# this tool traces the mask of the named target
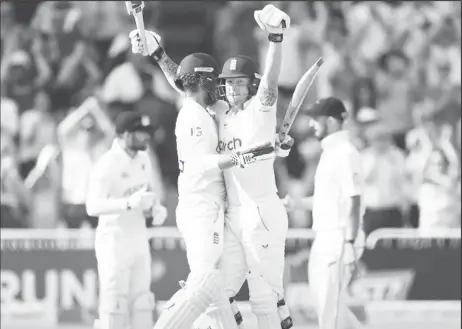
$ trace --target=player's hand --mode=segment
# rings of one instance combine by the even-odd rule
[[[273,152],[261,155],[258,155],[254,153],[248,153],[242,154],[238,152],[236,152],[236,154],[238,158],[238,166],[242,168],[246,167],[250,164],[260,161],[270,160],[275,158],[275,155],[274,150]]]
[[[160,46],[161,36],[156,33],[151,31],[145,30],[145,35],[146,39],[147,49],[144,49],[144,46],[138,31],[137,29],[130,32],[129,37],[131,42],[132,48],[132,52],[135,54],[142,54],[143,56],[152,55]]]
[[[344,267],[344,272],[349,274],[348,275],[351,277],[355,276],[358,270],[358,258],[355,246],[351,243],[346,243],[344,247],[343,258]]]
[[[288,212],[293,211],[295,207],[295,202],[290,195],[287,195],[282,199],[281,200],[284,206]]]
[[[279,136],[277,134],[276,138],[275,151],[276,156],[279,157],[283,158],[288,156],[292,147],[294,143],[294,139],[288,135],[286,135],[286,136],[282,142],[279,140]]]
[[[149,209],[152,208],[152,207],[156,200],[156,194],[153,192],[147,191],[147,187],[145,186],[140,190],[131,195],[128,199],[128,203],[127,204],[130,209],[138,209],[144,211]]]
[[[270,4],[262,9],[254,12],[254,17],[257,23],[261,29],[269,33],[274,34],[283,34],[284,30],[290,28],[290,17],[286,13],[281,10]]]
[[[167,208],[159,204],[156,204],[152,209],[152,214],[153,222],[152,222],[154,226],[158,226],[163,225],[165,221],[167,218],[168,213]]]

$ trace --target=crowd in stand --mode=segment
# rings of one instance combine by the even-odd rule
[[[319,98],[332,95],[342,99],[350,110],[349,126],[364,157],[365,191],[363,200],[366,207],[365,228],[368,233],[380,227],[419,227],[423,229],[460,227],[461,44],[461,2],[429,1],[403,2],[399,1],[285,2],[273,2],[291,16],[292,28],[285,33],[282,70],[279,80],[278,118],[282,119],[295,86],[302,74],[322,55],[325,63],[306,99],[307,104]],[[141,111],[151,116],[156,125],[150,148],[159,194],[169,209],[169,224],[174,225],[174,210],[177,199],[176,182],[178,173],[174,128],[180,100],[159,69],[142,58],[131,53],[128,34],[134,27],[133,18],[127,15],[124,3],[108,1],[2,2],[1,12],[1,228],[96,227],[97,220],[86,215],[84,203],[89,172],[97,158],[109,148],[114,137],[113,120],[120,111]],[[168,13],[181,11],[182,2],[148,2],[145,11],[146,26],[162,34],[168,54],[178,62],[190,45],[181,46],[185,39],[198,41],[205,48],[196,50],[213,54],[220,64],[237,53],[253,57],[262,67],[268,41],[260,34],[253,19],[253,11],[262,8],[267,2],[217,2],[206,11],[194,21],[189,21],[196,29],[168,28],[161,23],[169,20]],[[280,196],[303,197],[313,193],[313,179],[321,149],[308,127],[309,118],[301,112],[291,132],[296,142],[288,158],[276,160],[275,166]],[[292,211],[290,215],[292,227],[311,227],[310,212]],[[174,37],[196,31],[187,38]]]

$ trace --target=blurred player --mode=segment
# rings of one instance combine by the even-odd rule
[[[359,228],[363,214],[363,208],[361,204],[362,179],[360,154],[352,143],[350,133],[342,128],[347,113],[342,102],[336,98],[331,97],[318,100],[306,113],[311,117],[311,123],[316,136],[320,140],[323,151],[315,175],[314,196],[299,200],[293,200],[286,198],[289,208],[305,208],[313,211],[313,228],[316,232],[316,237],[312,247],[308,270],[310,287],[312,290],[320,329],[338,329],[347,322],[352,322],[356,327],[360,325],[358,321],[342,301],[342,295],[354,272],[357,261],[360,256],[355,247],[355,241],[362,244],[364,236]]]
[[[178,180],[179,194],[179,201],[176,214],[178,227],[185,241],[188,261],[191,271],[184,287],[170,300],[155,327],[161,329],[189,329],[194,321],[213,303],[214,309],[213,320],[217,328],[222,329],[237,328],[232,311],[224,290],[224,276],[219,266],[223,250],[224,212],[226,193],[222,171],[235,166],[244,167],[253,162],[273,158],[273,154],[258,156],[251,154],[241,154],[237,148],[229,155],[220,155],[218,151],[218,133],[213,113],[207,108],[217,102],[217,82],[219,70],[217,63],[211,56],[203,53],[196,53],[185,57],[178,67],[168,58],[156,40],[158,36],[146,30],[148,50],[144,50],[136,30],[130,33],[133,52],[152,56],[167,73],[168,80],[184,97],[183,106],[179,113],[175,130],[180,171]]]
[[[123,112],[116,118],[116,138],[111,149],[99,159],[92,170],[86,204],[88,215],[99,217],[95,240],[95,247],[100,287],[99,321],[95,322],[95,328],[106,329],[125,329],[128,324],[131,329],[152,329],[153,322],[154,297],[150,290],[151,276],[151,258],[149,250],[146,222],[146,217],[153,217],[154,225],[161,225],[166,218],[167,213],[165,208],[161,206],[152,190],[151,166],[146,151],[147,143],[153,128],[149,121],[149,117],[130,112]]]

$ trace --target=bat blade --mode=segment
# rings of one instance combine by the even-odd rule
[[[310,88],[314,81],[316,76],[324,62],[322,58],[319,58],[313,66],[308,69],[297,84],[293,94],[288,108],[285,116],[278,133],[279,140],[282,142],[286,137],[305,98]]]
[[[259,143],[246,147],[239,149],[239,153],[244,154],[253,153],[254,155],[255,156],[267,154],[274,152],[274,147],[273,147],[271,142],[262,142],[264,143]]]

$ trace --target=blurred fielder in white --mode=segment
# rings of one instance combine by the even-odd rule
[[[190,84],[192,74],[187,75],[190,64],[185,58],[178,67],[166,54],[160,45],[160,36],[146,30],[148,50],[143,50],[136,30],[130,34],[133,52],[137,52],[151,55],[159,65],[170,83],[181,95],[186,97],[180,116],[189,118],[180,120],[189,123],[179,128],[180,117],[177,123],[177,139],[180,167],[184,166],[184,171],[179,177],[186,176],[187,162],[200,150],[195,143],[182,144],[186,137],[180,138],[184,134],[189,139],[199,139],[215,133],[216,138],[209,143],[210,153],[223,153],[223,159],[233,157],[240,148],[250,146],[259,142],[272,141],[274,146],[276,124],[275,103],[277,99],[277,78],[279,74],[282,34],[282,21],[286,21],[286,26],[291,25],[288,16],[273,6],[269,6],[262,11],[255,14],[260,26],[267,30],[271,24],[281,27],[270,31],[270,40],[276,45],[270,49],[268,69],[263,79],[262,88],[258,87],[259,79],[255,64],[244,57],[230,59],[230,65],[235,72],[243,66],[248,69],[236,79],[230,79],[231,89],[238,87],[239,91],[234,95],[236,102],[233,109],[224,101],[211,100],[203,104],[203,108],[199,110],[197,103],[191,102],[191,93],[185,93],[184,83]],[[254,300],[262,305],[260,309],[261,329],[281,328],[281,320],[278,314],[278,293],[282,293],[282,274],[284,254],[285,233],[287,229],[287,218],[285,210],[276,195],[275,183],[274,187],[265,185],[256,190],[236,192],[236,205],[240,205],[240,198],[245,196],[247,203],[253,203],[253,207],[245,208],[254,225],[248,225],[248,256],[252,259],[255,270],[255,282],[265,286],[259,300],[257,296]],[[238,273],[231,273],[234,277],[229,277],[231,264],[225,265],[223,260],[231,255],[226,245],[231,231],[226,231],[225,236],[225,253],[221,261],[221,268],[225,275],[221,282],[221,287],[227,288],[226,295],[213,303],[208,309],[206,315],[194,324],[194,328],[231,329],[217,320],[224,311],[230,309],[228,298],[234,296],[242,285],[248,270],[240,238],[236,240],[237,250],[233,259],[239,263]],[[204,213],[196,199],[192,202],[184,204],[177,209],[177,220],[179,228],[188,222],[189,229],[183,234],[188,249],[188,235],[193,235],[199,241],[198,223],[203,223],[206,218],[193,218],[196,211],[204,217]],[[226,120],[239,112],[248,113],[238,120],[244,120],[248,133],[244,142],[235,138],[225,142],[221,137],[222,130],[216,127],[216,121]],[[280,223],[274,223],[272,234],[279,237],[269,249],[266,240],[270,239],[271,235],[261,222],[256,201],[252,196],[267,203],[271,201],[281,204],[276,213],[281,215]],[[242,172],[246,172],[245,179],[263,171],[258,177],[265,175],[264,179],[274,183],[273,159],[272,155],[267,161],[257,162],[248,167],[244,163],[233,167]],[[194,254],[188,250],[188,260],[193,274],[194,263],[199,263],[205,257],[208,263],[217,258],[211,256],[212,247],[207,247]],[[274,282],[273,287],[268,283],[269,279],[263,278],[258,273],[263,272],[257,264],[262,253],[266,254],[264,258],[265,272]],[[215,72],[212,65],[196,65],[191,72]],[[277,250],[277,259],[282,260],[275,266],[269,267],[270,259],[276,255],[276,251],[270,255],[272,249]],[[189,191],[185,190],[184,194],[198,188],[199,180],[190,180]],[[206,199],[220,194],[216,191],[207,196],[205,189],[200,191]],[[240,225],[236,216],[243,211],[236,208],[234,225]],[[234,174],[227,175],[229,169],[224,171],[228,178],[226,184],[228,189],[228,180],[234,180]],[[224,226],[224,218],[217,222],[216,229],[218,233],[218,224]],[[237,132],[239,123],[236,121],[232,132]],[[201,122],[200,117],[208,117],[207,122]],[[232,167],[220,165],[221,170]],[[223,183],[223,196],[226,193]],[[180,203],[183,198],[180,190]],[[257,179],[253,177],[253,186]],[[197,59],[196,64],[203,63]],[[266,209],[268,213],[275,210]],[[253,255],[257,249],[259,254]],[[284,154],[277,148],[280,155]],[[236,281],[230,284],[230,279]],[[241,111],[245,107],[250,109]],[[223,253],[222,240],[220,242]],[[281,284],[279,288],[279,275]],[[258,244],[258,249],[253,248]],[[254,97],[258,91],[258,97]],[[209,122],[213,122],[212,128]]]
[[[100,290],[99,321],[95,321],[95,328],[104,329],[124,329],[128,327],[132,329],[152,329],[153,323],[154,297],[150,290],[151,278],[151,261],[146,224],[146,218],[153,218],[154,225],[162,225],[167,216],[166,208],[159,204],[157,196],[152,191],[151,165],[146,150],[148,141],[153,129],[148,117],[132,112],[122,112],[116,119],[116,137],[111,148],[97,162],[92,170],[86,204],[88,215],[99,217],[96,231],[95,244]]]
[[[316,234],[311,251],[308,269],[309,283],[318,317],[319,329],[339,329],[349,323],[360,329],[361,325],[348,308],[342,298],[356,268],[358,259],[362,250],[358,252],[356,246],[364,244],[364,234],[360,228],[364,211],[361,201],[363,182],[360,154],[353,144],[349,131],[342,129],[347,113],[343,104],[339,99],[328,97],[317,101],[306,113],[311,119],[311,124],[316,136],[320,140],[323,151],[315,175],[314,196],[298,200],[292,200],[288,196],[285,200],[289,209],[303,208],[313,210],[313,228]]]

